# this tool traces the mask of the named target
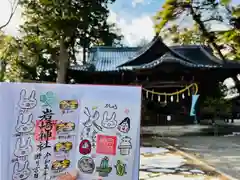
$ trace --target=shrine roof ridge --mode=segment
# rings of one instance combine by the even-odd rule
[[[136,69],[148,69],[153,68],[163,63],[177,63],[183,65],[187,67],[198,68],[240,68],[240,63],[227,60],[225,62],[214,55],[211,48],[203,45],[178,45],[169,47],[163,43],[162,38],[158,36],[153,38],[151,42],[143,47],[123,47],[101,46],[96,46],[91,48],[90,51],[87,63],[85,65],[71,66],[70,65],[70,69],[74,70],[83,71],[89,71],[90,68],[93,71],[103,72],[110,71],[124,71]]]

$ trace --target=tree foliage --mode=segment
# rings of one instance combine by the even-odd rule
[[[86,61],[86,53],[91,46],[96,45],[116,45],[120,43],[122,37],[115,25],[116,24],[110,24],[106,21],[109,15],[108,5],[114,2],[114,0],[82,1],[74,0],[20,0],[19,2],[23,10],[23,17],[25,21],[21,27],[21,31],[23,35],[17,42],[16,46],[13,48],[19,48],[18,59],[18,63],[24,71],[23,78],[32,80],[49,81],[54,81],[59,78],[61,79],[57,82],[65,83],[67,69],[70,64],[79,63],[79,59],[76,59],[80,49],[83,49],[83,60]]]
[[[166,34],[175,33],[170,37],[174,43],[187,44],[207,44],[213,47],[217,54],[221,59],[225,60],[225,54],[221,51],[224,46],[228,43],[228,46],[235,55],[234,59],[239,59],[238,53],[240,45],[239,36],[239,6],[234,6],[230,4],[232,2],[229,0],[216,1],[214,0],[188,0],[184,1],[180,0],[166,0],[164,4],[162,9],[156,14],[155,19],[155,28],[157,32],[164,32],[165,36]],[[170,25],[170,23],[186,17],[190,17],[188,18],[193,21],[194,26],[182,29],[179,25]],[[217,23],[229,27],[229,30],[224,32],[213,31],[213,24]],[[227,54],[228,57],[231,54]]]
[[[1,65],[0,72],[0,82],[5,81],[17,81],[21,80],[21,69],[19,69],[19,67],[17,63],[19,58],[18,53],[17,42],[15,38],[5,34],[1,31],[0,32],[0,61]]]

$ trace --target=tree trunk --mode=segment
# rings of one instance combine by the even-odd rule
[[[83,64],[86,64],[86,48],[84,44],[83,51]]]
[[[190,14],[191,14],[194,21],[198,24],[199,28],[202,33],[203,37],[205,37],[214,50],[216,50],[218,54],[223,61],[224,62],[225,62],[225,58],[222,53],[220,48],[216,43],[215,41],[216,39],[215,35],[210,32],[208,32],[204,24],[201,20],[201,16],[195,13],[194,9],[193,8],[191,4],[190,7]]]
[[[1,65],[0,70],[0,82],[3,82],[4,80],[6,68],[6,63],[3,59],[0,63],[0,67]]]
[[[64,37],[59,37],[61,38],[60,41],[60,54],[58,60],[57,78],[57,83],[65,84],[66,82],[66,78],[68,66],[69,65],[68,61],[69,61],[68,57],[68,53],[66,48],[64,44]]]

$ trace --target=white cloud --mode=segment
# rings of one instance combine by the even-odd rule
[[[21,12],[20,8],[18,8],[15,13],[12,19],[6,28],[3,29],[6,33],[12,35],[16,36],[19,35],[19,30],[18,32],[19,26],[22,22],[21,16]],[[11,7],[10,2],[13,2],[13,0],[1,0],[0,13],[0,26],[6,23],[7,22],[11,12]]]
[[[124,43],[126,43],[126,45],[133,46],[137,45],[142,39],[149,40],[149,41],[153,38],[154,34],[153,23],[150,15],[142,15],[138,17],[134,18],[133,18],[129,21],[128,21],[122,17],[117,15],[115,12],[111,11],[110,14],[109,21],[117,24],[125,38],[124,39]],[[12,19],[10,23],[4,30],[6,33],[11,35],[18,36],[20,35],[19,31],[19,25],[22,24],[23,20],[21,17],[21,9],[17,9],[17,10]],[[1,0],[0,13],[0,25],[4,24],[8,19],[11,12],[11,8],[9,2],[9,0]],[[134,0],[139,3],[144,1],[142,0]]]
[[[133,0],[132,2],[132,6],[135,7],[137,6],[135,5],[142,4],[144,3],[144,0]]]
[[[143,15],[139,17],[134,18],[130,21],[128,21],[125,19],[121,17],[118,17],[118,16],[115,12],[111,11],[110,14],[109,21],[117,24],[118,28],[120,28],[121,32],[124,36],[124,43],[125,41],[126,45],[133,46],[139,45],[137,44],[143,39],[151,41],[153,37],[155,33],[154,34],[153,22],[150,16],[146,15]]]

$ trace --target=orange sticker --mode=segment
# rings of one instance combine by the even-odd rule
[[[117,138],[116,136],[99,135],[97,135],[97,139],[96,143],[97,143],[96,149],[96,153],[108,155],[116,155]]]

